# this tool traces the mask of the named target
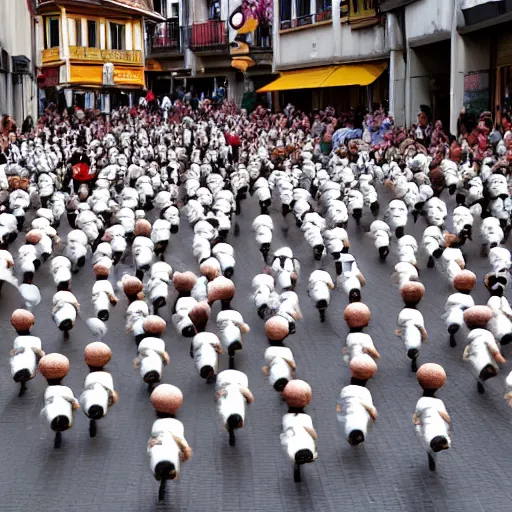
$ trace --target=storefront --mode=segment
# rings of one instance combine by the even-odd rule
[[[277,94],[277,103],[281,109],[291,102],[298,110],[309,111],[323,108],[327,105],[333,106],[339,112],[347,111],[351,107],[360,106],[371,110],[375,104],[379,105],[388,99],[389,90],[388,61],[372,61],[287,71],[283,71],[278,79],[259,89],[258,93],[272,92]]]
[[[494,94],[493,103],[495,107],[497,115],[496,121],[499,123],[502,112],[512,113],[512,35],[503,30],[498,32],[500,34],[496,39],[495,43],[494,74]]]

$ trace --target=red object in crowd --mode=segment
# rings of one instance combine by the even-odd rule
[[[91,181],[94,177],[94,173],[86,163],[81,162],[77,164],[72,167],[73,179],[79,181]]]
[[[231,146],[240,146],[241,144],[240,138],[239,138],[238,134],[234,133],[232,134],[227,132],[226,134],[225,132],[225,139],[227,144]]]
[[[145,98],[148,103],[151,102],[155,99],[155,95],[154,94],[150,89],[147,93]]]

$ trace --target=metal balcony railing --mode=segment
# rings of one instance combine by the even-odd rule
[[[316,23],[326,21],[328,21],[332,19],[332,9],[326,9],[326,10],[319,12],[316,13],[315,17],[315,21]]]
[[[256,49],[272,49],[272,26],[263,26],[259,25],[257,29],[252,33],[252,47]]]
[[[190,33],[189,46],[192,51],[197,52],[224,50],[228,48],[228,42],[227,25],[225,21],[219,20],[210,20],[210,21],[195,24],[189,27]]]
[[[332,18],[332,10],[331,8],[320,11],[315,14],[308,14],[289,20],[281,20],[280,25],[280,30],[285,30],[293,28],[301,27],[331,20]]]
[[[314,19],[314,15],[310,14],[300,16],[296,18],[295,23],[295,27],[300,27],[313,24]]]
[[[96,48],[77,46],[69,46],[69,56],[71,60],[76,60],[96,62],[107,62],[123,64],[135,64],[140,65],[143,63],[142,52],[138,50],[104,50]]]
[[[157,24],[154,28],[153,34],[150,38],[150,54],[175,53],[183,53],[183,47],[178,19],[175,19]]]

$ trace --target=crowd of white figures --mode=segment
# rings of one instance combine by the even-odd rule
[[[435,454],[450,447],[450,418],[444,404],[434,394],[447,380],[442,366],[428,362],[417,369],[417,360],[427,333],[421,312],[416,308],[426,291],[418,276],[419,260],[439,269],[454,289],[445,304],[445,319],[451,346],[467,338],[463,359],[472,365],[481,394],[486,380],[496,376],[503,359],[499,347],[512,341],[512,309],[504,294],[509,285],[510,253],[503,245],[510,228],[510,199],[505,168],[488,158],[478,169],[467,158],[458,163],[447,158],[440,163],[448,193],[457,193],[457,206],[451,213],[454,233],[443,231],[448,213],[441,189],[430,186],[430,158],[421,153],[394,154],[393,161],[375,163],[372,152],[362,142],[357,152],[335,151],[328,158],[314,155],[307,137],[300,140],[300,157],[293,166],[287,158],[276,164],[268,155],[275,142],[263,129],[244,162],[234,162],[217,121],[186,118],[180,123],[151,126],[146,119],[125,113],[118,116],[113,130],[101,140],[93,140],[88,130],[81,148],[73,130],[58,133],[50,126],[32,140],[12,141],[10,162],[0,167],[0,244],[1,280],[18,288],[27,306],[12,313],[12,324],[18,334],[11,353],[11,373],[22,394],[38,369],[48,382],[42,411],[55,435],[55,448],[60,446],[62,433],[73,426],[75,411],[80,408],[90,421],[90,436],[96,436],[96,424],[117,401],[113,378],[106,368],[112,352],[104,341],[111,309],[118,302],[117,293],[127,295],[126,327],[138,344],[136,367],[157,413],[147,447],[152,475],[160,482],[159,499],[164,499],[166,482],[180,476],[181,466],[191,455],[183,424],[176,417],[184,397],[177,386],[160,384],[164,367],[171,362],[162,338],[167,324],[158,314],[162,307],[172,307],[172,322],[179,336],[191,339],[190,353],[200,378],[215,382],[215,399],[231,445],[235,445],[235,432],[244,426],[247,405],[254,401],[246,375],[235,368],[235,358],[249,329],[241,314],[230,307],[234,294],[235,252],[228,239],[241,233],[235,220],[248,193],[256,195],[261,212],[252,222],[255,241],[264,258],[264,270],[252,279],[252,298],[270,344],[263,355],[269,383],[281,395],[289,408],[282,420],[281,444],[294,466],[294,481],[301,480],[301,465],[317,460],[317,436],[312,419],[304,410],[313,398],[310,385],[295,378],[296,365],[292,350],[284,344],[302,317],[295,288],[301,268],[290,247],[272,247],[274,222],[294,219],[316,261],[332,262],[334,279],[327,270],[313,270],[308,280],[308,295],[323,322],[335,287],[348,297],[344,317],[350,331],[346,339],[345,358],[353,378],[341,391],[336,411],[350,445],[363,443],[378,414],[366,383],[376,373],[379,353],[365,330],[372,315],[361,299],[365,280],[350,249],[347,224],[357,226],[366,207],[374,217],[383,208],[383,220],[374,220],[370,228],[378,258],[385,260],[395,245],[399,257],[391,277],[406,305],[398,314],[397,329],[423,392],[414,412],[414,427],[428,454],[430,470],[435,470]],[[58,353],[44,355],[41,339],[30,333],[36,319],[33,312],[42,298],[34,281],[41,266],[48,265],[55,285],[52,318],[66,337],[77,321],[84,320],[96,341],[86,346],[84,357],[90,370],[78,399],[62,382],[69,370],[69,359]],[[477,277],[466,268],[461,247],[472,240],[473,218],[481,216],[480,232],[490,269],[484,280],[491,295],[487,305],[475,305],[471,295]],[[178,271],[165,261],[166,249],[178,232],[183,215],[194,229],[192,252],[199,266]],[[90,260],[96,279],[90,293],[96,317],[84,319],[72,290],[73,275],[85,267]],[[66,187],[67,164],[75,153],[86,155],[97,171],[94,183],[74,183],[75,193]],[[134,270],[112,285],[112,268],[131,254]],[[406,224],[424,215],[428,225],[419,241],[405,233]],[[64,213],[72,229],[64,240],[59,240],[58,229]],[[24,243],[13,257],[8,247],[24,229]],[[386,186],[395,196],[387,205],[379,205],[379,194]],[[216,335],[208,322],[214,303],[222,305],[216,319]],[[219,356],[227,352],[229,369],[218,373]],[[506,399],[512,401],[512,374],[506,381]],[[268,214],[271,205],[282,210],[274,219]],[[147,211],[156,210],[153,224],[147,220]]]

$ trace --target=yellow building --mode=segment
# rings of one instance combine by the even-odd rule
[[[51,1],[39,0],[37,7],[37,44],[40,61],[38,78],[39,86],[46,101],[69,107],[76,104],[84,108],[100,106],[106,111],[118,104],[132,105],[134,93],[145,88],[144,67],[145,63],[144,46],[144,18],[156,21],[164,19],[153,8],[153,0],[57,0]]]

